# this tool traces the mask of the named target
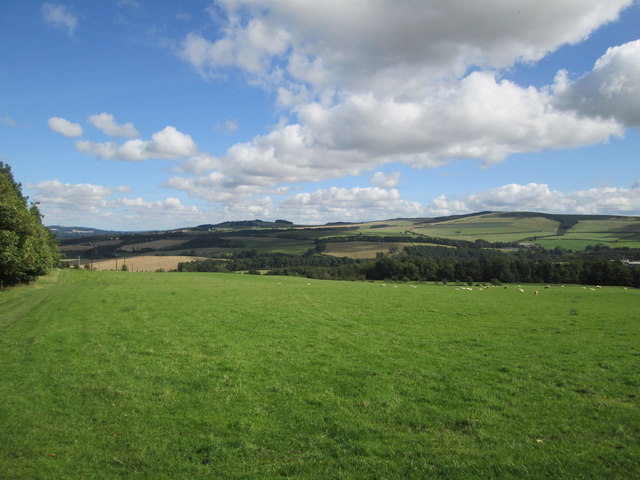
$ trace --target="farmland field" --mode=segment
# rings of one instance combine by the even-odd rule
[[[371,258],[375,258],[378,252],[387,253],[393,248],[401,250],[406,246],[411,246],[413,243],[399,242],[376,242],[354,241],[352,242],[342,242],[328,243],[323,253],[329,255],[340,257],[347,257],[360,259]]]
[[[93,269],[98,271],[113,270],[118,270],[125,264],[130,272],[153,272],[160,269],[167,271],[177,269],[179,263],[205,259],[204,257],[188,256],[142,256],[136,256],[124,258],[101,260],[92,262]]]
[[[631,289],[534,286],[464,290],[451,286],[318,281],[299,278],[224,274],[101,272],[64,270],[40,279],[35,285],[0,291],[0,478],[22,479],[199,478],[252,479],[279,478],[467,479],[472,478],[627,479],[640,477],[640,291]]]
[[[500,214],[487,214],[476,217],[469,217],[437,223],[431,223],[411,229],[416,233],[436,237],[442,237],[473,241],[477,239],[482,239],[492,242],[515,242],[524,240],[534,236],[549,235],[556,234],[558,227],[558,222],[540,217],[534,218],[507,217]]]

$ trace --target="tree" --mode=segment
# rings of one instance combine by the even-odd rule
[[[38,276],[46,273],[58,263],[59,257],[57,245],[52,235],[42,224],[42,217],[36,204],[28,205],[28,198],[23,196],[21,190],[21,185],[15,181],[9,165],[0,161],[0,281],[4,285],[12,285],[33,280]]]

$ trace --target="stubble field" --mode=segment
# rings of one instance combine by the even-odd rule
[[[0,292],[0,477],[16,479],[59,478],[105,479],[114,478],[377,478],[558,478],[637,478],[640,474],[640,317],[640,291],[630,289],[532,286],[463,290],[448,286],[317,281],[299,278],[214,274],[61,271],[30,286]]]

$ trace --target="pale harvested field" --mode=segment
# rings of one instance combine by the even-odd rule
[[[122,268],[123,263],[125,263],[129,271],[150,271],[152,272],[162,268],[166,271],[177,269],[178,263],[207,259],[205,257],[187,256],[136,256],[133,257],[103,260],[93,261],[93,269],[102,271],[107,270],[118,270]]]

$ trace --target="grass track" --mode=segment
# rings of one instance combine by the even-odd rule
[[[609,288],[592,291],[576,287],[541,289],[537,297],[529,285],[522,294],[513,288],[466,291],[428,285],[380,287],[373,283],[309,281],[305,279],[235,275],[64,271],[34,285],[0,292],[0,478],[24,479],[45,478],[343,478],[637,478],[640,474],[640,407],[637,395],[640,382],[640,291]]]

